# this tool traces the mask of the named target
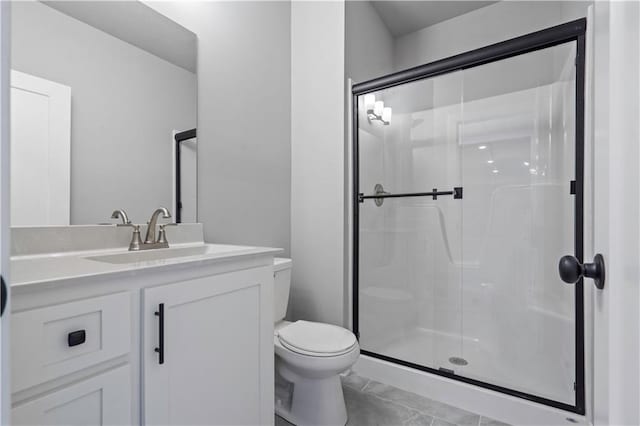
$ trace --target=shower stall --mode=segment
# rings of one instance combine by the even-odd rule
[[[586,20],[582,19],[353,86],[353,327],[365,355],[580,414],[585,414],[584,309],[582,280],[572,286],[560,281],[557,261],[569,253],[583,261],[584,89]]]

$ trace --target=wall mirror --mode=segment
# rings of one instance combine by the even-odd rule
[[[194,34],[143,3],[136,1],[118,2],[30,1],[13,3],[11,29],[11,226],[81,225],[114,222],[110,218],[113,209],[124,209],[134,223],[144,223],[155,208],[162,206],[169,208],[175,221],[196,222],[197,148],[196,133],[197,81],[197,38]]]

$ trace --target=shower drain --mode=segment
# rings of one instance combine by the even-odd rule
[[[466,359],[459,357],[450,357],[449,360],[450,363],[456,365],[460,366],[464,366],[468,365],[468,361]]]

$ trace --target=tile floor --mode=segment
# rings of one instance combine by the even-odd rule
[[[349,419],[347,425],[352,426],[507,426],[507,424],[491,419],[396,388],[392,386],[377,382],[354,374],[342,377],[343,388]],[[276,426],[290,426],[291,424],[283,419],[276,416],[275,422]]]

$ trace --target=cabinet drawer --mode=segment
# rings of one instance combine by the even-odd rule
[[[20,312],[11,316],[12,391],[17,392],[130,352],[131,307],[130,294],[125,292]]]
[[[12,408],[12,425],[58,425],[63,426],[78,425],[132,425],[131,396],[131,384],[130,367],[126,365],[113,370],[87,379]]]

